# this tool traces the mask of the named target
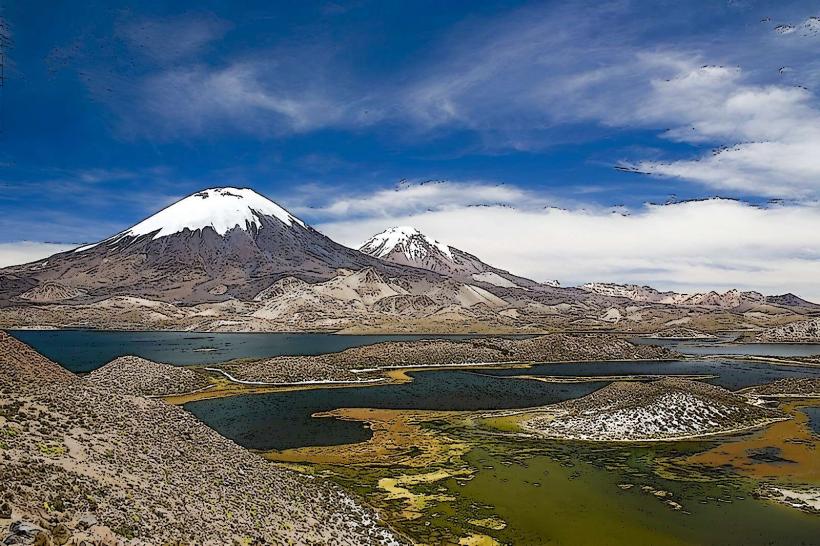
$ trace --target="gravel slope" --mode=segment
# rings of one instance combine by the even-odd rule
[[[12,338],[0,334],[0,485],[0,543],[75,544],[115,545],[198,544],[397,544],[399,540],[378,523],[377,515],[332,484],[281,469],[215,433],[184,410],[156,400],[122,394],[79,379]]]
[[[133,356],[124,356],[116,359],[93,371],[85,378],[86,382],[102,388],[126,394],[149,396],[165,396],[173,394],[187,393],[207,387],[209,382],[204,376],[188,368],[160,363]]]

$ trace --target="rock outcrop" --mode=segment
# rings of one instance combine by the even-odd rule
[[[756,337],[756,341],[761,342],[802,342],[815,343],[820,342],[820,317],[794,322],[777,327],[768,329],[762,332]]]

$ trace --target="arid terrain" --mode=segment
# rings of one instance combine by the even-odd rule
[[[648,345],[636,345],[617,337],[604,335],[582,335],[551,334],[525,339],[483,338],[461,341],[427,340],[404,342],[385,342],[317,356],[285,356],[248,362],[229,363],[215,367],[228,373],[233,378],[240,381],[270,383],[293,383],[323,381],[371,381],[385,369],[403,367],[433,367],[440,366],[597,360],[659,360],[675,358],[675,353],[669,349]]]
[[[77,378],[7,335],[0,332],[0,484],[0,541],[4,544],[97,544],[102,545],[209,544],[213,545],[290,543],[311,544],[396,544],[404,542],[380,524],[378,516],[342,490],[322,480],[280,469],[219,435],[180,408],[113,389],[101,373],[93,381]]]
[[[697,381],[678,379],[662,379],[654,382],[616,382],[580,399],[568,401],[549,408],[547,413],[538,412],[522,421],[522,429],[547,438],[599,441],[648,441],[664,439],[681,439],[739,430],[766,424],[784,416],[773,410],[754,405],[746,398],[721,388]]]
[[[689,294],[660,292],[649,287],[594,282],[578,288],[561,286],[553,280],[538,282],[487,264],[474,255],[435,240],[410,227],[393,227],[375,236],[357,250],[335,243],[272,201],[247,188],[213,188],[190,195],[137,224],[98,243],[82,246],[35,262],[0,269],[0,328],[78,328],[208,331],[328,331],[348,333],[542,333],[556,331],[602,331],[648,333],[683,327],[707,334],[727,330],[747,330],[751,335],[804,320],[820,313],[820,307],[791,294],[772,296],[735,290]]]

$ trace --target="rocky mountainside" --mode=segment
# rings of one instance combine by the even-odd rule
[[[6,381],[22,385],[30,383],[62,383],[74,381],[78,378],[74,375],[55,363],[43,356],[5,332],[0,331],[0,373]]]
[[[766,297],[766,302],[773,305],[788,307],[794,309],[813,314],[820,313],[820,305],[815,303],[810,302],[791,293]]]
[[[387,275],[418,279],[428,276],[421,270],[403,267],[377,259],[334,242],[269,200],[250,189],[214,188],[192,194],[132,227],[96,244],[88,245],[29,264],[0,270],[0,305],[15,302],[48,302],[85,303],[119,295],[137,296],[162,301],[190,304],[234,298],[249,300],[278,279],[290,275],[309,282],[325,280],[335,276],[338,268],[358,269],[372,267]]]
[[[588,283],[581,286],[581,290],[612,297],[625,298],[637,302],[653,303],[670,305],[710,307],[732,309],[740,307],[745,304],[760,304],[771,303],[777,305],[776,301],[782,301],[782,305],[791,305],[785,300],[778,300],[779,297],[772,297],[768,298],[762,294],[752,291],[741,291],[734,289],[721,293],[714,291],[690,294],[668,291],[662,292],[648,286],[642,286],[631,284],[599,283]]]
[[[781,379],[762,385],[754,386],[744,390],[743,392],[749,395],[756,396],[781,397],[798,397],[815,398],[820,396],[820,378],[798,377]]]
[[[464,340],[428,340],[383,342],[367,346],[350,348],[340,352],[313,356],[282,356],[259,360],[224,364],[219,367],[241,381],[272,383],[292,383],[322,381],[352,381],[373,380],[369,374],[388,368],[524,362],[590,361],[599,360],[667,360],[679,356],[674,351],[661,347],[649,345],[637,345],[615,336],[550,334],[523,339],[483,338]]]
[[[204,376],[184,367],[155,362],[134,356],[124,356],[115,359],[101,367],[96,369],[84,378],[84,382],[100,387],[113,392],[145,396],[166,396],[174,394],[189,393],[206,387],[210,384]]]
[[[3,333],[0,343],[0,544],[139,546],[166,544],[199,544],[211,546],[234,544],[303,544],[398,545],[403,541],[379,523],[378,514],[332,483],[278,468],[208,428],[182,408],[139,396],[132,396],[74,376]]]
[[[656,339],[679,340],[714,340],[718,338],[713,335],[688,328],[682,327],[672,327],[653,334],[647,337]]]
[[[439,242],[411,228],[393,228],[370,239],[359,251],[335,243],[272,201],[249,189],[215,188],[195,193],[108,239],[32,263],[0,269],[0,328],[72,327],[230,331],[335,330],[350,332],[542,332],[558,328],[581,331],[607,329],[646,333],[680,325],[708,332],[724,329],[749,329],[776,326],[804,318],[813,312],[810,303],[788,295],[767,299],[756,293],[735,291],[689,295],[659,292],[647,287],[595,284],[579,288],[561,288],[555,283],[538,283],[484,263],[476,256]]]
[[[358,249],[364,253],[397,264],[420,268],[436,272],[449,277],[456,277],[486,283],[500,287],[528,289],[538,284],[531,280],[516,276],[504,270],[488,265],[475,256],[466,252],[438,241],[426,235],[414,227],[406,226],[393,227],[373,236]],[[555,281],[551,281],[548,286],[556,286]]]

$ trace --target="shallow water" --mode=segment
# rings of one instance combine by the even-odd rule
[[[604,449],[580,443],[511,441],[480,435],[464,459],[476,472],[473,479],[461,482],[451,479],[420,487],[423,492],[449,491],[454,500],[437,504],[417,520],[390,520],[402,530],[429,543],[452,543],[454,537],[485,532],[508,544],[815,544],[820,532],[820,518],[752,498],[755,482],[736,478],[717,470],[704,479],[689,479],[673,458],[709,447],[710,443],[682,442]],[[718,376],[710,381],[732,390],[785,377],[820,376],[820,368],[777,365],[758,361],[696,360],[660,362],[605,362],[538,364],[529,369],[434,370],[411,373],[411,383],[363,387],[329,388],[243,396],[192,402],[184,407],[217,431],[247,447],[262,450],[355,443],[370,439],[371,431],[361,422],[311,417],[313,413],[343,408],[474,410],[536,406],[584,396],[609,382],[549,383],[511,377],[516,375],[597,376],[684,374]],[[204,334],[171,332],[19,331],[12,334],[73,371],[87,372],[120,355],[133,354],[174,364],[209,364],[237,358],[256,358],[286,354],[315,354],[388,340],[429,338],[434,336],[339,336],[327,334]],[[663,342],[689,354],[750,354],[780,356],[820,354],[819,345],[774,344],[729,346],[719,343]],[[345,483],[374,502],[383,502],[370,473],[389,476],[407,469],[346,467],[335,470],[346,474]],[[651,493],[641,490],[642,484],[670,491],[687,513],[675,511]],[[505,530],[488,531],[465,521],[495,516],[507,523]],[[809,417],[809,428],[820,435],[820,412],[815,408],[801,408]],[[663,477],[660,467],[675,471],[676,479]],[[627,491],[617,485],[626,483],[636,484]],[[457,432],[447,424],[448,435]],[[385,501],[400,506],[402,501]]]
[[[583,396],[605,385],[606,381],[571,383],[550,383],[510,377],[520,375],[599,377],[641,374],[654,375],[718,375],[710,382],[731,389],[737,389],[753,385],[768,383],[784,377],[820,377],[820,368],[785,366],[755,361],[669,361],[665,362],[604,362],[537,364],[528,369],[436,370],[412,372],[412,383],[363,387],[330,388],[249,395],[192,402],[183,406],[201,420],[224,435],[249,448],[266,450],[360,442],[371,438],[371,432],[358,423],[331,418],[311,418],[311,414],[342,408],[411,409],[426,410],[485,410],[532,407]]]
[[[529,407],[557,402],[586,395],[604,386],[605,382],[563,383],[548,383],[519,379],[505,379],[458,370],[412,372],[413,382],[379,386],[316,389],[212,399],[188,403],[184,407],[209,426],[247,448],[264,450],[341,444],[365,441],[371,437],[371,431],[360,423],[330,418],[312,418],[311,414],[341,408],[416,409],[427,410],[480,410]]]
[[[805,407],[800,410],[808,416],[809,420],[809,427],[815,435],[820,435],[820,407]]]
[[[321,333],[210,333],[149,331],[52,330],[14,330],[9,333],[47,357],[76,373],[89,372],[120,356],[133,355],[160,362],[177,365],[212,364],[240,358],[261,358],[285,355],[313,355],[340,351],[348,348],[388,341],[440,338],[463,339],[472,336],[428,335],[358,335],[352,336]]]
[[[740,480],[723,480],[695,481],[662,479],[652,474],[652,460],[668,454],[670,447],[638,447],[598,450],[576,445],[568,447],[556,447],[556,452],[546,456],[538,454],[510,463],[509,448],[490,447],[475,449],[465,458],[478,471],[474,479],[463,485],[450,481],[447,485],[463,504],[493,507],[486,513],[497,515],[509,524],[505,530],[491,533],[505,544],[651,544],[655,545],[700,544],[740,545],[761,544],[815,545],[820,532],[820,518],[783,507],[757,501],[750,496],[753,484]],[[683,511],[674,511],[660,499],[640,488],[644,484],[672,493],[671,499],[683,505]],[[617,484],[636,484],[624,491]]]
[[[633,338],[629,340],[637,344],[644,344],[659,345],[669,347],[681,353],[689,355],[741,355],[787,357],[820,355],[820,344],[804,343],[731,343],[716,341],[670,340],[643,338]]]
[[[647,362],[605,362],[583,363],[553,363],[537,364],[527,370],[511,369],[485,370],[479,373],[498,376],[532,375],[555,376],[565,377],[571,376],[640,375],[715,375],[719,377],[707,381],[720,386],[732,390],[771,382],[781,378],[802,377],[820,377],[820,367],[800,366],[789,366],[760,361],[722,360]]]

